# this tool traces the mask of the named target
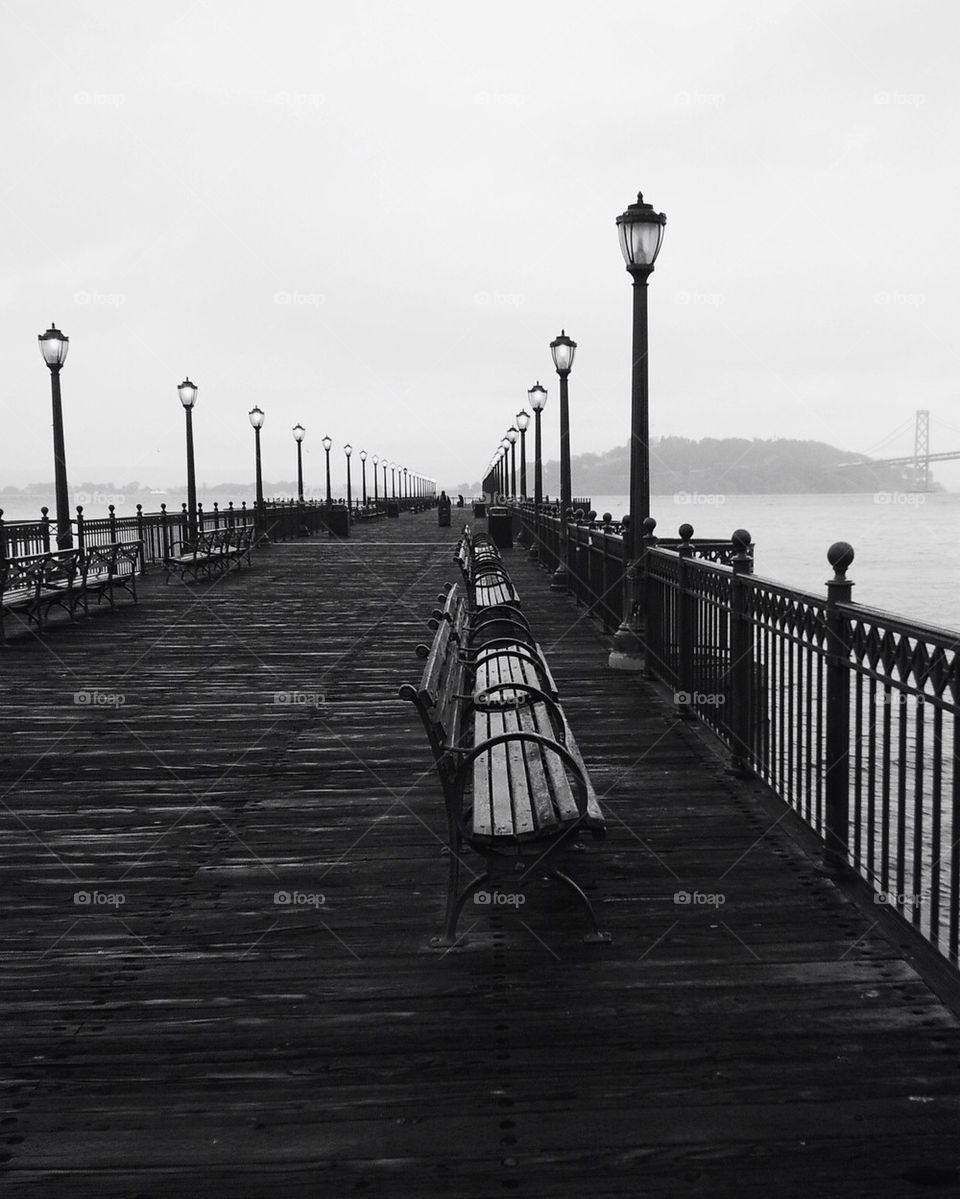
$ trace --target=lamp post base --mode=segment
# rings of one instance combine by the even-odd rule
[[[566,565],[560,564],[553,573],[551,580],[550,587],[551,591],[564,592],[568,591],[568,579],[569,575]]]
[[[626,672],[643,672],[646,666],[645,655],[641,640],[636,631],[628,622],[624,621],[615,633],[611,650],[608,659],[608,668]]]

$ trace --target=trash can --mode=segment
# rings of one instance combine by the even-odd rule
[[[488,533],[499,549],[512,548],[513,542],[513,518],[510,509],[504,506],[491,506],[488,511],[487,518]]]
[[[451,523],[451,504],[449,500],[448,501],[439,503],[437,508],[438,514],[438,527],[450,527]]]
[[[399,518],[400,512],[399,502],[395,500],[386,500],[386,516],[389,518]]]
[[[338,537],[350,537],[350,529],[349,512],[345,505],[333,505],[325,510],[324,517],[325,526],[331,535]]]
[[[486,505],[484,501],[473,501],[473,517],[482,518],[486,516]]]

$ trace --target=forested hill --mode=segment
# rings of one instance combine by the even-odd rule
[[[854,455],[822,442],[785,439],[692,439],[673,436],[652,440],[650,450],[652,494],[670,494],[680,491],[719,494],[779,494],[897,491],[909,486],[909,472],[899,468],[880,466],[841,468],[840,463],[855,460]],[[572,483],[574,495],[610,496],[626,494],[629,486],[628,446],[624,445],[602,454],[580,454],[572,458]],[[559,469],[556,460],[544,464],[544,493],[552,495],[559,490]],[[456,491],[477,491],[479,485],[476,481],[471,486],[459,486]],[[528,492],[532,492],[532,480],[528,480]]]

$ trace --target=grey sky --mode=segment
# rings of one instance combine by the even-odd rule
[[[0,481],[52,479],[49,384],[35,338],[53,320],[72,338],[63,380],[69,478],[176,483],[182,475],[183,418],[175,387],[187,372],[200,387],[195,422],[200,481],[250,478],[254,438],[245,414],[256,403],[265,411],[264,472],[268,480],[295,475],[294,423],[306,425],[308,486],[321,482],[323,433],[450,482],[477,477],[537,377],[549,388],[545,447],[556,456],[557,390],[547,344],[564,327],[580,346],[571,381],[572,449],[602,451],[628,438],[630,288],[613,222],[639,190],[669,218],[651,288],[651,433],[811,437],[866,450],[926,406],[933,412],[933,449],[960,449],[956,332],[960,323],[957,141],[960,92],[955,66],[960,10],[948,2],[570,3],[266,3],[2,0],[0,82],[5,102],[0,217],[4,431]],[[885,449],[908,453],[912,431]],[[960,486],[959,467],[938,476]]]

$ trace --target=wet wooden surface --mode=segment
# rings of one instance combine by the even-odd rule
[[[423,666],[414,653],[442,582],[455,578],[453,529],[438,529],[435,513],[367,525],[347,544],[319,538],[261,550],[251,571],[195,586],[144,579],[143,603],[15,645],[2,654],[0,888],[4,922],[1,1167],[5,1194],[84,1197],[489,1196],[887,1196],[957,1193],[959,1022],[873,922],[816,872],[787,832],[646,682],[605,670],[605,642],[520,550],[507,554],[511,570],[563,694],[566,710],[608,818],[609,835],[572,864],[615,939],[612,945],[583,944],[584,918],[572,900],[546,883],[522,908],[467,911],[464,946],[443,954],[427,944],[441,922],[445,875],[441,798],[415,711],[395,695]]]

